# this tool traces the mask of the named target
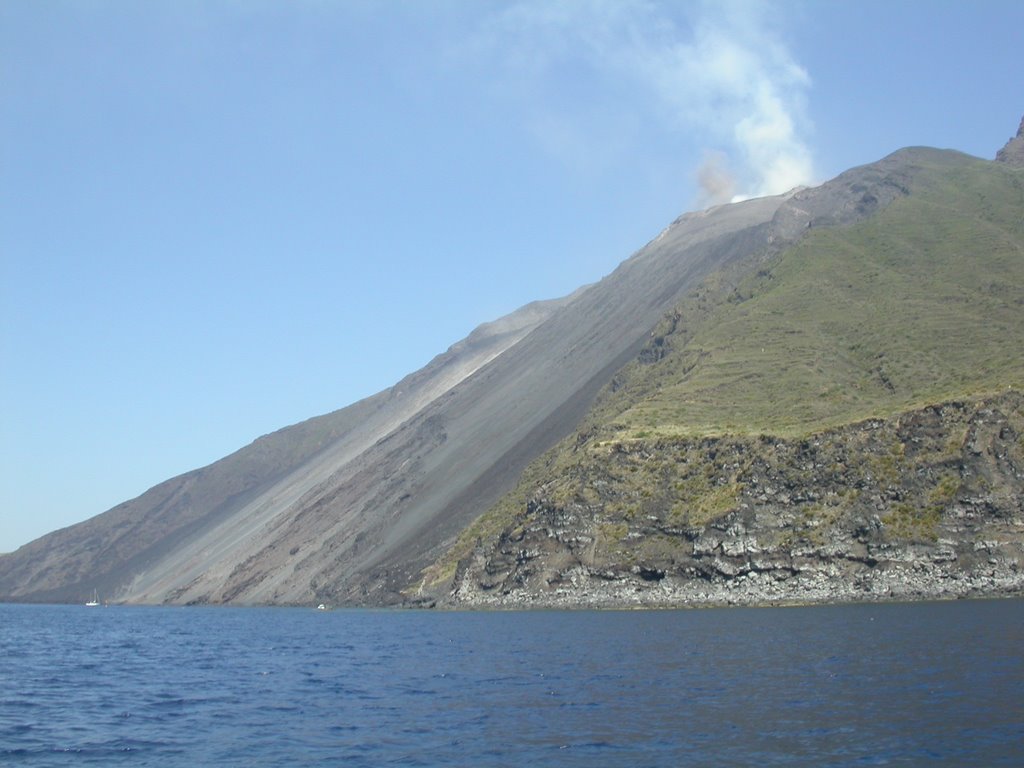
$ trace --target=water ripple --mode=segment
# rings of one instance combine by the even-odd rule
[[[5,764],[40,766],[103,765],[191,766],[198,765],[609,766],[695,766],[1018,765],[1024,744],[1024,600],[764,610],[754,609],[635,613],[454,613],[272,609],[181,609],[0,606],[0,757]]]

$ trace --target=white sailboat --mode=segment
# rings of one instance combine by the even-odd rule
[[[94,590],[94,594],[92,598],[84,604],[87,607],[98,607],[100,604],[98,600],[98,595],[96,590]]]

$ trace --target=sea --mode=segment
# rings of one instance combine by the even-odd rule
[[[0,605],[0,765],[41,766],[712,766],[1024,766],[1024,599],[924,603],[648,611],[539,611],[495,612]]]

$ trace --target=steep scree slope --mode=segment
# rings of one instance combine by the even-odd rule
[[[655,342],[669,338],[658,323],[688,295],[742,275],[754,275],[803,238],[868,219],[889,209],[913,188],[921,174],[962,163],[963,155],[915,148],[849,172],[820,187],[684,215],[602,281],[558,302],[532,306],[480,330],[393,388],[346,409],[270,435],[214,465],[174,479],[96,518],[50,535],[0,558],[0,596],[9,600],[79,600],[97,589],[110,599],[152,603],[388,603],[409,598],[424,569],[448,551],[467,527],[515,485],[524,467],[579,426],[595,396],[630,360],[671,359]],[[672,422],[655,415],[656,426],[678,429],[682,413]]]
[[[428,569],[418,591],[468,605],[594,605],[756,602],[988,594],[1024,590],[1024,181],[1020,170],[950,152],[911,149],[888,158],[881,166],[890,169],[864,191],[873,198],[877,188],[902,190],[874,215],[845,227],[813,230],[796,245],[758,264],[739,263],[712,274],[663,319],[636,360],[618,373],[573,434],[527,469],[517,489],[473,524],[449,552]],[[819,201],[830,194],[826,187],[807,193]]]

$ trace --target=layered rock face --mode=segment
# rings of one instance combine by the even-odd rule
[[[97,590],[109,599],[135,603],[391,604],[470,522],[512,488],[525,465],[573,429],[600,388],[641,348],[651,328],[692,286],[725,263],[778,247],[787,239],[770,225],[789,197],[777,195],[683,216],[599,283],[562,300],[530,306],[486,326],[392,388],[344,410],[274,434],[209,467],[172,480],[87,522],[47,536],[0,558],[0,599],[78,602]]]
[[[997,154],[995,158],[997,162],[1001,162],[1016,167],[1024,167],[1024,118],[1022,118],[1021,124],[1015,137],[1011,138],[1008,142]]]
[[[530,466],[515,493],[477,522],[447,559],[427,573],[420,593],[432,592],[459,606],[570,606],[750,604],[1019,594],[1024,592],[1024,358],[1019,354],[1024,333],[1024,180],[1016,169],[955,154],[910,149],[849,180],[863,195],[852,207],[833,197],[828,211],[875,210],[857,223],[819,231],[813,213],[804,217],[814,233],[777,258],[718,273],[664,317],[635,361],[617,374],[573,436]]]
[[[1019,133],[992,163],[949,151],[910,147],[816,187],[683,215],[605,278],[561,300],[535,303],[478,330],[393,387],[342,410],[269,434],[219,462],[162,483],[136,499],[0,557],[0,600],[79,602],[97,591],[112,602],[189,604],[329,604],[604,605],[715,603],[999,593],[1020,588],[1021,410],[1024,286],[1024,181],[1019,170],[1024,138]],[[506,503],[528,485],[530,495],[519,507]],[[558,466],[544,466],[549,448],[560,450]]]
[[[973,402],[951,402],[884,419],[874,419],[795,440],[766,437],[728,438],[578,446],[580,462],[572,478],[542,487],[492,546],[478,549],[460,563],[449,599],[458,605],[511,607],[530,605],[577,607],[792,603],[845,600],[941,598],[1024,592],[1024,397],[1018,391]]]

